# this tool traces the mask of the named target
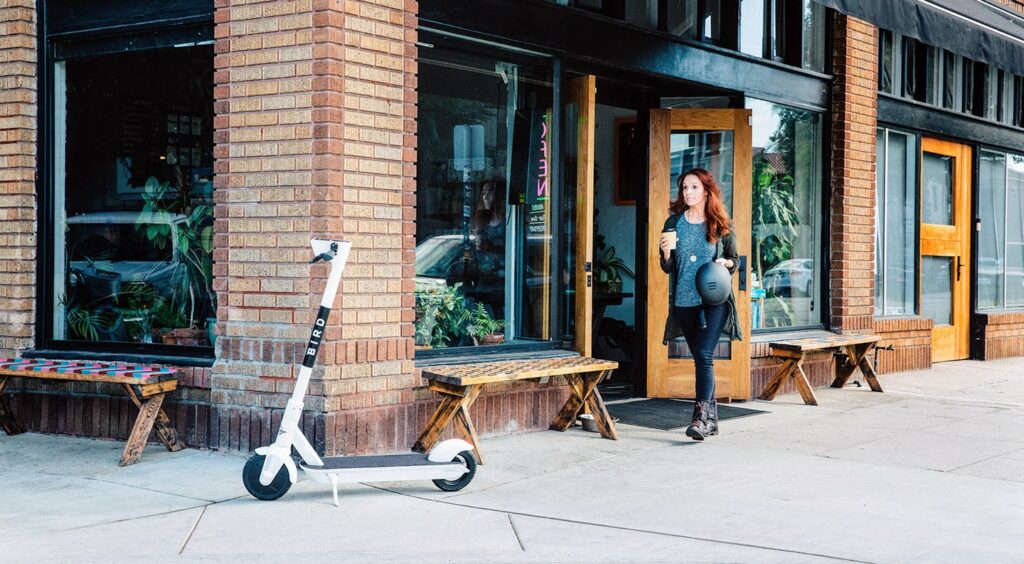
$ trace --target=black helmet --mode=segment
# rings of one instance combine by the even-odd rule
[[[696,289],[705,305],[718,305],[727,301],[731,291],[731,275],[725,266],[716,262],[708,262],[699,268],[695,277]]]

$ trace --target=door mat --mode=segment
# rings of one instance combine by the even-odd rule
[[[619,419],[619,423],[663,430],[670,430],[688,427],[691,421],[693,406],[692,401],[657,398],[612,404],[607,404],[607,409],[612,416]],[[718,403],[719,420],[723,420],[767,413],[766,411],[738,407],[728,404]]]

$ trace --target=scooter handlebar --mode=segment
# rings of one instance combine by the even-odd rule
[[[318,262],[322,260],[329,262],[337,255],[339,247],[339,242],[329,240],[313,239],[311,241],[311,245],[314,255],[314,259],[310,260],[310,264]]]

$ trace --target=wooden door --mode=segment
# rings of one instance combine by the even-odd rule
[[[647,296],[647,390],[650,397],[692,398],[695,394],[694,364],[682,337],[664,345],[662,339],[669,312],[669,276],[660,270],[658,244],[670,203],[677,195],[676,181],[679,174],[694,167],[707,168],[722,187],[726,206],[734,223],[741,265],[733,279],[733,289],[737,305],[737,318],[744,340],[730,342],[726,337],[720,341],[715,360],[716,396],[721,399],[750,399],[750,298],[748,292],[748,265],[751,225],[752,146],[749,110],[715,109],[671,110],[651,110],[650,122]]]
[[[922,144],[920,202],[921,226],[920,230],[919,297],[921,315],[935,321],[932,333],[932,362],[938,362],[968,358],[970,305],[969,289],[970,271],[970,204],[971,150],[969,146],[934,139],[924,138]]]
[[[574,292],[575,296],[574,313],[574,327],[575,349],[581,354],[590,356],[593,336],[592,317],[593,263],[594,172],[594,146],[596,99],[596,76],[588,75],[568,80],[567,118],[570,122],[570,133],[566,141],[575,145],[567,152],[575,158],[575,163],[567,162],[567,166],[573,166],[575,174],[576,206],[576,223]],[[574,120],[575,128],[571,127]]]

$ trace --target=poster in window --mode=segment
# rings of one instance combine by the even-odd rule
[[[635,118],[617,118],[615,122],[615,201],[616,205],[635,205],[639,194],[646,187],[645,146],[644,141]]]

